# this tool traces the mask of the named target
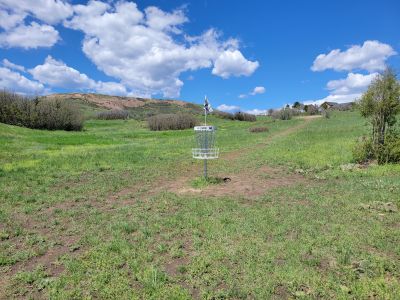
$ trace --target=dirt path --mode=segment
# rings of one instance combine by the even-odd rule
[[[298,184],[306,183],[307,179],[301,175],[289,173],[282,169],[263,165],[255,168],[242,170],[233,174],[216,174],[223,177],[229,176],[231,180],[226,183],[211,185],[201,189],[192,187],[191,183],[199,174],[192,169],[180,170],[180,174],[177,178],[170,180],[158,179],[146,186],[141,185],[128,187],[110,195],[105,201],[95,201],[79,203],[73,202],[60,203],[42,211],[47,220],[53,219],[56,209],[66,210],[76,208],[80,205],[85,205],[89,204],[94,208],[105,213],[112,213],[113,209],[130,205],[135,202],[137,198],[148,198],[163,192],[171,192],[181,195],[195,195],[203,197],[226,196],[250,200],[260,196],[270,189]],[[71,252],[71,245],[79,241],[79,236],[70,236],[60,239],[56,232],[52,232],[45,223],[33,219],[29,216],[24,216],[22,220],[20,215],[15,218],[20,221],[21,225],[32,231],[44,236],[50,241],[56,241],[61,244],[50,248],[43,254],[15,264],[1,275],[0,286],[4,293],[4,287],[8,285],[11,277],[19,271],[33,270],[39,265],[43,265],[50,276],[56,277],[63,272],[63,267],[57,262],[60,256]],[[275,139],[286,136],[302,129],[318,116],[305,117],[304,122],[269,136],[261,143],[223,154],[220,158],[226,161],[233,162],[240,159],[256,149],[263,148]],[[79,255],[82,251],[81,248],[72,255]],[[0,291],[0,299],[6,298]],[[166,268],[172,269],[171,265]],[[70,226],[66,222],[65,226]]]

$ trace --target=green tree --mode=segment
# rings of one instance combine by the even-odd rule
[[[297,101],[293,103],[295,104],[292,105],[293,108],[300,108],[301,107],[301,103]]]
[[[385,139],[388,131],[396,122],[396,116],[400,111],[400,85],[393,70],[388,68],[371,83],[367,91],[363,94],[359,104],[360,110],[363,117],[368,118],[372,126],[372,141],[373,145],[376,149],[385,143]]]

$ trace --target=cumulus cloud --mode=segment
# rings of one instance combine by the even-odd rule
[[[327,89],[330,90],[331,94],[336,95],[342,95],[357,94],[365,91],[370,84],[375,78],[379,73],[374,73],[366,75],[361,74],[349,73],[345,79],[332,80],[327,83]]]
[[[308,105],[310,104],[314,104],[319,105],[325,102],[329,102],[344,103],[353,102],[360,98],[362,95],[362,93],[356,93],[354,94],[334,95],[331,94],[324,98],[316,100],[309,100],[303,101],[303,103]]]
[[[265,88],[262,86],[259,86],[255,87],[251,93],[251,95],[261,94],[265,93]]]
[[[238,97],[242,99],[245,98],[247,98],[249,96],[254,96],[258,94],[262,94],[265,93],[266,90],[265,89],[263,86],[258,86],[256,87],[250,92],[246,94],[240,94]]]
[[[215,61],[213,71],[212,69],[212,74],[217,75],[225,79],[234,76],[249,76],[258,68],[259,64],[257,61],[253,62],[248,60],[244,57],[240,51],[236,50],[227,50],[222,52]]]
[[[0,33],[0,47],[19,47],[27,49],[31,48],[46,47],[50,47],[54,45],[59,39],[59,34],[57,30],[53,27],[49,25],[41,25],[33,21],[30,25],[19,25],[15,27],[10,30]]]
[[[14,27],[22,22],[26,16],[26,14],[22,12],[14,13],[6,11],[8,10],[0,9],[0,27],[6,30],[8,30]]]
[[[91,79],[86,75],[81,73],[75,69],[69,67],[64,63],[55,59],[50,56],[48,56],[43,64],[37,66],[29,71],[33,76],[37,80],[43,83],[54,87],[72,89],[92,89],[95,85],[95,81]]]
[[[122,84],[115,82],[105,82],[99,81],[97,82],[86,75],[71,67],[67,66],[64,62],[57,60],[50,56],[48,56],[43,64],[37,66],[29,71],[35,79],[46,85],[56,88],[62,88],[76,90],[93,91],[104,94],[121,95],[126,95],[129,93]]]
[[[10,10],[16,13],[30,14],[32,16],[49,24],[55,24],[63,20],[72,15],[73,11],[72,7],[67,1],[59,0],[34,0],[36,1],[28,0],[0,0],[0,7],[4,9]]]
[[[30,94],[28,95],[37,94],[41,94],[46,91],[44,85],[36,81],[31,80],[17,72],[13,71],[8,68],[0,67],[0,88],[9,90],[17,93],[24,94]]]
[[[11,62],[7,59],[3,59],[2,63],[3,65],[4,66],[9,69],[13,69],[21,72],[25,72],[25,67],[20,65],[15,64]]]
[[[267,114],[267,110],[257,109],[251,109],[253,110],[248,110],[244,112],[255,115],[265,115]]]
[[[124,85],[121,84],[116,82],[104,82],[101,81],[97,82],[94,90],[98,93],[103,94],[115,95],[124,96],[129,95],[133,95],[132,93],[128,93],[128,92]]]
[[[240,107],[238,106],[222,104],[217,107],[218,110],[226,112],[235,112],[240,111]]]
[[[353,46],[344,51],[337,49],[333,50],[327,54],[321,54],[317,56],[311,68],[312,71],[323,71],[328,69],[332,69],[336,71],[350,71],[356,69],[362,69],[371,72],[385,70],[385,61],[391,56],[397,54],[395,50],[389,45],[375,40],[373,41],[369,40],[364,42],[362,46],[356,45]]]
[[[324,102],[331,102],[342,103],[353,102],[360,98],[363,92],[365,92],[370,84],[378,75],[378,73],[374,73],[366,75],[354,73],[349,73],[347,77],[343,79],[336,80],[332,80],[327,83],[327,89],[331,92],[328,96],[321,99],[304,101],[305,104],[321,104]]]
[[[259,64],[246,59],[238,49],[238,41],[234,39],[221,40],[221,36],[216,30],[211,29],[198,36],[190,36],[185,34],[182,29],[182,25],[188,21],[182,9],[171,12],[166,12],[154,7],[149,7],[142,12],[138,9],[136,4],[132,2],[120,1],[112,4],[96,1],[92,1],[85,5],[74,5],[74,17],[64,22],[66,27],[81,31],[86,35],[83,44],[83,51],[90,60],[94,62],[99,69],[108,75],[117,78],[128,88],[139,94],[156,94],[160,93],[167,97],[177,97],[183,84],[179,77],[182,72],[214,67],[211,72],[215,75],[225,78],[232,76],[247,76],[254,72]]]

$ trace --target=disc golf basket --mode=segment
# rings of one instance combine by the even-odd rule
[[[193,158],[198,159],[202,159],[204,162],[204,177],[207,178],[207,160],[212,159],[217,159],[219,154],[219,148],[216,148],[216,128],[213,126],[195,126],[194,128],[195,134],[195,138],[196,148],[193,148],[192,151]]]

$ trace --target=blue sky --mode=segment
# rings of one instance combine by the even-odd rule
[[[369,1],[201,1],[162,0],[156,1],[90,1],[0,0],[0,87],[24,94],[42,94],[58,92],[92,92],[121,95],[180,99],[201,104],[206,93],[213,106],[228,111],[240,110],[258,112],[297,101],[309,103],[327,101],[347,102],[358,98],[374,77],[388,65],[400,72],[400,2],[395,0]]]

